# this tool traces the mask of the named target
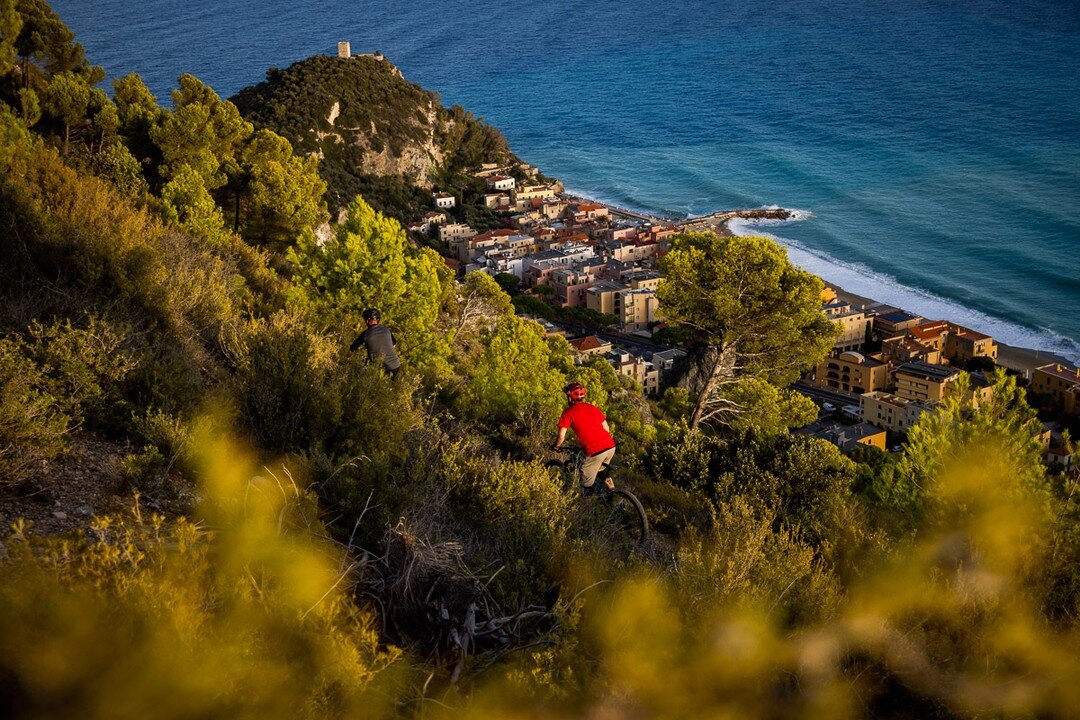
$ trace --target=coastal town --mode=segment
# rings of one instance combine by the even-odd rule
[[[726,211],[689,219],[662,218],[567,194],[561,182],[544,178],[536,168],[522,162],[504,166],[489,163],[473,171],[471,183],[482,190],[467,194],[456,188],[435,189],[430,212],[407,226],[410,234],[441,249],[448,265],[460,275],[481,271],[498,279],[504,288],[528,301],[520,305],[551,334],[565,335],[581,361],[600,355],[649,395],[659,395],[683,373],[687,351],[657,342],[654,333],[664,328],[663,311],[655,293],[661,279],[656,262],[667,251],[670,238],[680,232],[708,230],[726,234],[726,222],[732,218],[786,220],[791,212],[780,208]],[[863,445],[893,452],[901,451],[906,433],[922,414],[932,411],[967,372],[966,390],[976,404],[988,400],[993,387],[986,377],[999,365],[1019,375],[1031,401],[1047,417],[1041,437],[1047,463],[1068,467],[1072,460],[1062,431],[1080,415],[1080,370],[1056,358],[1049,363],[999,358],[999,345],[992,337],[943,319],[927,319],[909,311],[857,297],[827,284],[822,293],[822,312],[839,326],[840,334],[831,353],[792,387],[820,405],[820,418],[796,432],[826,439],[847,453]],[[462,198],[468,197],[500,220],[498,227],[478,231],[460,219]]]

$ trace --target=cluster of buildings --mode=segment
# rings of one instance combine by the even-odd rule
[[[842,329],[832,351],[803,379],[808,385],[830,391],[829,397],[847,400],[838,408],[841,418],[854,423],[823,419],[799,431],[827,439],[846,451],[858,445],[871,445],[886,450],[888,438],[899,440],[923,413],[930,411],[943,400],[951,384],[956,382],[973,358],[985,358],[991,367],[997,361],[998,347],[991,337],[944,320],[929,320],[898,308],[880,305],[858,309],[838,297],[832,288],[826,287],[823,296],[823,312]],[[970,390],[976,403],[984,401],[992,390],[981,374],[973,372]],[[824,407],[836,409],[833,403],[825,403]]]
[[[676,364],[687,355],[683,350],[672,348],[659,349],[636,345],[627,346],[617,345],[596,335],[588,335],[583,337],[573,338],[568,341],[579,362],[597,356],[605,358],[619,374],[629,378],[639,384],[646,395],[655,395],[670,382],[672,374],[677,372]],[[550,327],[548,332],[561,333],[557,328]]]
[[[504,217],[505,228],[480,232],[449,217],[457,197],[447,192],[433,192],[433,209],[408,229],[439,238],[448,251],[448,263],[461,273],[513,274],[525,291],[542,289],[544,297],[556,307],[582,307],[614,317],[621,332],[647,335],[663,317],[655,294],[661,278],[655,263],[668,249],[669,238],[681,229],[621,210],[617,214],[604,205],[563,195],[561,183],[542,183],[536,169],[527,165],[501,166],[484,165],[473,174],[484,183],[483,207]],[[837,412],[847,423],[825,418],[799,431],[832,440],[845,451],[861,444],[884,448],[899,441],[922,414],[933,410],[965,370],[971,370],[969,390],[976,405],[989,399],[992,389],[981,372],[996,366],[999,348],[992,337],[946,320],[931,320],[885,304],[858,309],[827,286],[822,297],[822,311],[842,329],[831,353],[803,379],[802,387],[821,388],[841,406],[823,405],[827,412]],[[649,395],[658,392],[674,362],[663,354],[683,351],[651,352],[613,346],[594,335],[570,341],[581,357],[602,353],[620,373],[636,380]],[[1080,414],[1080,370],[1053,363],[1031,371],[1029,392],[1066,414]]]
[[[1080,369],[1063,365],[1058,363],[1053,363],[1036,368],[1032,373],[1029,389],[1029,393],[1035,394],[1036,398],[1045,402],[1066,415],[1080,415]]]
[[[543,286],[544,296],[556,307],[581,307],[616,317],[615,325],[625,332],[647,333],[661,318],[656,292],[661,276],[655,271],[656,261],[668,249],[668,238],[680,231],[678,227],[627,215],[613,215],[609,206],[564,196],[561,183],[530,184],[519,179],[538,176],[533,167],[521,165],[510,168],[486,165],[473,174],[487,186],[483,199],[484,207],[504,216],[506,227],[479,233],[467,224],[453,221],[448,212],[457,201],[454,195],[444,192],[432,193],[433,209],[408,228],[412,231],[438,237],[447,249],[450,265],[462,273],[481,271],[492,275],[509,274],[517,277],[525,291]]]
[[[825,418],[799,431],[827,439],[846,451],[863,444],[886,449],[888,439],[898,442],[924,413],[933,411],[965,369],[971,370],[968,390],[976,406],[990,399],[993,389],[982,372],[997,365],[999,347],[990,336],[945,320],[929,320],[898,308],[881,305],[858,309],[838,297],[833,289],[826,287],[823,297],[823,312],[842,329],[832,352],[803,379],[807,385],[829,391],[827,397],[847,400],[838,408],[826,402],[847,423]],[[1030,375],[1029,396],[1068,414],[1080,413],[1080,370],[1053,363],[1033,370]],[[1048,429],[1043,439],[1051,460],[1062,453],[1052,446],[1052,434]]]
[[[660,223],[628,212],[613,214],[609,206],[563,195],[561,183],[541,183],[536,169],[523,163],[512,166],[483,165],[472,174],[484,182],[483,207],[503,217],[505,227],[481,232],[450,217],[458,198],[450,193],[438,191],[432,194],[433,209],[407,229],[438,239],[446,249],[448,265],[462,274],[478,271],[493,275],[508,274],[517,277],[522,288],[558,307],[585,308],[614,317],[617,331],[647,336],[661,319],[656,293],[661,278],[655,263],[668,249],[668,238],[680,231],[677,226]],[[639,342],[615,345],[593,334],[568,340],[580,363],[596,355],[607,359],[619,374],[636,381],[647,395],[657,394],[686,354],[680,349],[658,348]],[[540,318],[549,334],[565,335],[565,331]]]
[[[860,419],[887,430],[902,434],[922,412],[943,400],[947,386],[959,379],[962,369],[968,368],[974,359],[983,358],[987,367],[993,367],[997,362],[998,348],[992,337],[944,320],[929,320],[900,309],[881,305],[860,309],[837,297],[834,289],[826,287],[823,296],[823,312],[840,326],[841,334],[829,356],[822,360],[807,378],[810,384],[847,395],[863,409]],[[975,372],[973,387],[976,402],[988,390]]]

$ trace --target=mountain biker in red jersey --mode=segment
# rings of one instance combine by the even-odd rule
[[[602,411],[596,406],[584,401],[586,390],[580,382],[572,382],[563,388],[569,404],[558,421],[558,436],[554,448],[559,449],[565,441],[568,428],[573,430],[586,456],[581,466],[581,485],[583,489],[592,488],[600,470],[610,464],[616,448],[616,444],[610,432],[610,428]],[[610,477],[604,477],[604,483],[610,489],[614,489],[614,484]]]

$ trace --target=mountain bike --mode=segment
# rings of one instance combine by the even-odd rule
[[[605,465],[598,474],[595,482],[591,488],[580,488],[580,474],[585,455],[580,447],[564,447],[554,452],[564,455],[566,459],[549,461],[548,466],[560,468],[567,476],[573,486],[579,488],[583,496],[593,495],[600,500],[606,510],[612,524],[621,529],[633,545],[644,545],[649,535],[649,522],[642,504],[632,492],[621,487],[607,488],[605,481],[619,466],[615,464]]]

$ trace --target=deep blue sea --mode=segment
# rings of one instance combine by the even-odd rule
[[[769,233],[783,240],[796,262],[854,292],[981,329],[1008,343],[1055,351],[1080,362],[1080,1],[773,0],[769,2],[620,0],[600,2],[461,0],[457,2],[262,0],[53,0],[53,5],[112,78],[137,70],[165,103],[179,73],[193,72],[226,96],[263,78],[266,69],[335,50],[337,41],[350,39],[354,52],[381,50],[412,80],[481,115],[502,130],[517,153],[581,193],[628,206],[675,215],[698,214],[722,208],[776,205],[808,211],[802,222],[737,230]]]

